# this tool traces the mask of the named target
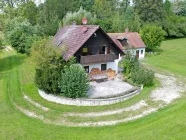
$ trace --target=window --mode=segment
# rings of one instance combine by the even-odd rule
[[[85,72],[89,73],[89,66],[84,66]]]
[[[141,54],[143,54],[143,50],[141,50]]]
[[[105,64],[101,64],[101,71],[103,71],[107,70],[107,65]]]
[[[105,54],[106,47],[105,46],[101,46],[99,49],[99,54]]]
[[[87,53],[88,52],[88,48],[83,48],[83,53]]]
[[[82,52],[83,50],[83,56],[89,55],[88,54],[88,48],[83,48]]]

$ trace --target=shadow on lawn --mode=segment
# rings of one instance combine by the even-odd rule
[[[5,58],[0,58],[0,73],[1,73],[11,70],[16,67],[17,67],[22,64],[23,60],[27,57],[24,55],[25,56],[15,55],[10,55],[12,56],[3,57]]]

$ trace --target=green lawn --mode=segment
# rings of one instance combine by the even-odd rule
[[[51,119],[55,119],[65,112],[84,112],[97,111],[111,109],[116,109],[122,107],[128,106],[140,100],[148,97],[150,91],[158,85],[158,83],[150,88],[145,88],[142,93],[134,98],[124,102],[113,105],[100,107],[79,107],[58,105],[53,103],[48,102],[39,97],[37,93],[37,89],[34,85],[34,69],[29,59],[24,55],[17,54],[14,52],[9,53],[4,50],[0,55],[0,126],[0,139],[4,140],[15,139],[46,139],[44,140],[53,139],[70,139],[68,140],[76,139],[99,140],[107,139],[105,140],[130,139],[155,139],[159,140],[166,139],[186,139],[186,109],[185,96],[172,104],[158,111],[140,119],[126,123],[122,123],[114,126],[100,127],[78,127],[80,128],[72,127],[60,126],[44,123],[40,120],[28,117],[15,108],[15,104],[37,113],[40,115],[44,115]],[[173,40],[164,41],[162,45],[163,52],[159,55],[154,55],[148,56],[146,60],[144,60],[148,65],[152,67],[157,71],[166,72],[168,71],[182,78],[181,80],[185,80],[186,76],[186,39],[179,39]],[[23,94],[27,95],[35,101],[51,109],[52,110],[46,113],[29,103],[23,99]]]

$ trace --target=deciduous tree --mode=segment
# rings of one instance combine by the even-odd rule
[[[149,51],[153,51],[153,52],[157,51],[161,44],[164,39],[165,33],[161,26],[151,25],[146,25],[140,30],[140,34],[143,40],[147,47],[146,50]]]
[[[165,16],[165,12],[164,7],[163,0],[136,0],[134,1],[135,7],[135,8],[137,11],[139,15],[141,20],[145,23],[149,23],[162,22],[164,20]]]

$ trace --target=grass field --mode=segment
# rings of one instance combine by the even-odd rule
[[[64,112],[76,112],[103,111],[108,109],[108,108],[112,110],[123,107],[128,106],[148,97],[151,90],[158,86],[158,81],[153,87],[144,89],[142,93],[134,98],[118,104],[100,107],[79,107],[59,105],[45,101],[37,93],[37,89],[34,84],[34,69],[27,56],[18,54],[13,51],[8,52],[4,50],[0,54],[0,127],[0,139],[4,140],[18,139],[43,139],[48,140],[52,139],[77,140],[85,139],[90,140],[107,139],[105,140],[130,139],[155,139],[159,140],[166,139],[186,139],[186,105],[185,101],[186,99],[185,95],[180,99],[160,110],[147,116],[134,121],[132,121],[113,126],[101,127],[68,127],[44,123],[40,120],[29,117],[19,111],[14,105],[23,107],[40,115],[44,115],[47,119],[59,120],[61,116]],[[186,39],[178,39],[174,40],[164,41],[162,45],[163,52],[159,55],[149,55],[144,62],[157,71],[165,73],[168,72],[172,73],[178,77],[186,83]],[[50,109],[47,113],[23,99],[23,94],[28,96],[36,102]],[[106,118],[96,118],[99,119],[108,119],[122,117],[123,113],[121,116],[110,116]],[[72,121],[82,121],[82,120],[71,117]]]

